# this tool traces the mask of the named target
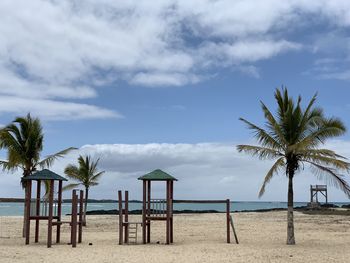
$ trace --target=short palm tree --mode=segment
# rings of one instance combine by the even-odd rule
[[[304,110],[301,106],[301,97],[299,96],[296,103],[288,94],[288,90],[284,88],[275,90],[275,99],[278,105],[277,114],[274,116],[262,101],[261,105],[266,121],[266,126],[262,128],[242,118],[240,118],[253,132],[260,146],[242,145],[237,145],[238,152],[245,152],[263,159],[267,159],[276,160],[266,175],[258,197],[261,197],[265,191],[265,187],[274,175],[280,172],[284,173],[288,179],[288,197],[287,228],[287,244],[295,244],[293,212],[293,180],[295,173],[303,169],[305,164],[309,164],[316,176],[322,179],[326,179],[350,196],[350,190],[349,186],[340,172],[349,172],[350,164],[346,162],[346,158],[337,154],[332,150],[321,148],[325,141],[327,139],[339,136],[345,133],[346,129],[343,123],[338,118],[325,118],[322,108],[314,107],[317,93],[311,100]]]
[[[20,169],[23,171],[23,176],[25,177],[31,174],[38,169],[49,168],[57,158],[63,157],[66,154],[75,148],[71,147],[57,153],[48,156],[43,159],[40,159],[43,148],[44,134],[43,135],[40,119],[36,118],[32,118],[30,114],[25,117],[18,117],[10,124],[0,130],[0,149],[7,149],[8,160],[0,160],[0,165],[4,170],[13,171]],[[25,187],[24,182],[26,181],[22,181],[22,186]]]
[[[104,171],[99,172],[97,169],[97,164],[98,166],[99,158],[95,161],[91,159],[91,156],[83,156],[79,155],[78,162],[79,166],[69,164],[65,169],[64,173],[65,171],[66,176],[74,181],[77,181],[77,183],[73,183],[66,186],[62,189],[65,190],[72,189],[80,186],[81,185],[85,187],[85,198],[84,219],[84,225],[86,225],[86,214],[88,201],[89,191],[89,187],[98,185],[99,178],[103,175]]]

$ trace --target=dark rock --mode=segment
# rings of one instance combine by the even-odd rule
[[[340,207],[336,205],[331,203],[327,203],[319,205],[322,207],[320,208],[338,208]]]

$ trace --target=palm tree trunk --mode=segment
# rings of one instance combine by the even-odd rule
[[[84,214],[83,218],[84,217],[83,221],[83,225],[86,226],[86,215],[88,200],[89,189],[87,186],[85,189],[85,203]]]
[[[288,181],[288,202],[287,221],[287,245],[295,245],[294,226],[293,207],[293,180],[294,172],[289,172]]]

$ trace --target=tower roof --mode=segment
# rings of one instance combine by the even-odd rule
[[[169,174],[159,169],[157,169],[153,171],[142,176],[137,179],[139,180],[143,180],[160,181],[176,181],[178,180]]]
[[[42,169],[44,170],[34,172],[34,173],[28,176],[22,177],[22,180],[54,180],[63,181],[67,181],[67,179],[47,169]]]

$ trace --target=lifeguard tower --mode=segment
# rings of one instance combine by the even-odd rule
[[[319,193],[324,196],[326,205],[328,202],[328,196],[327,189],[327,185],[310,185],[310,201],[309,206],[314,207],[319,207],[320,205],[318,197],[318,193]]]

